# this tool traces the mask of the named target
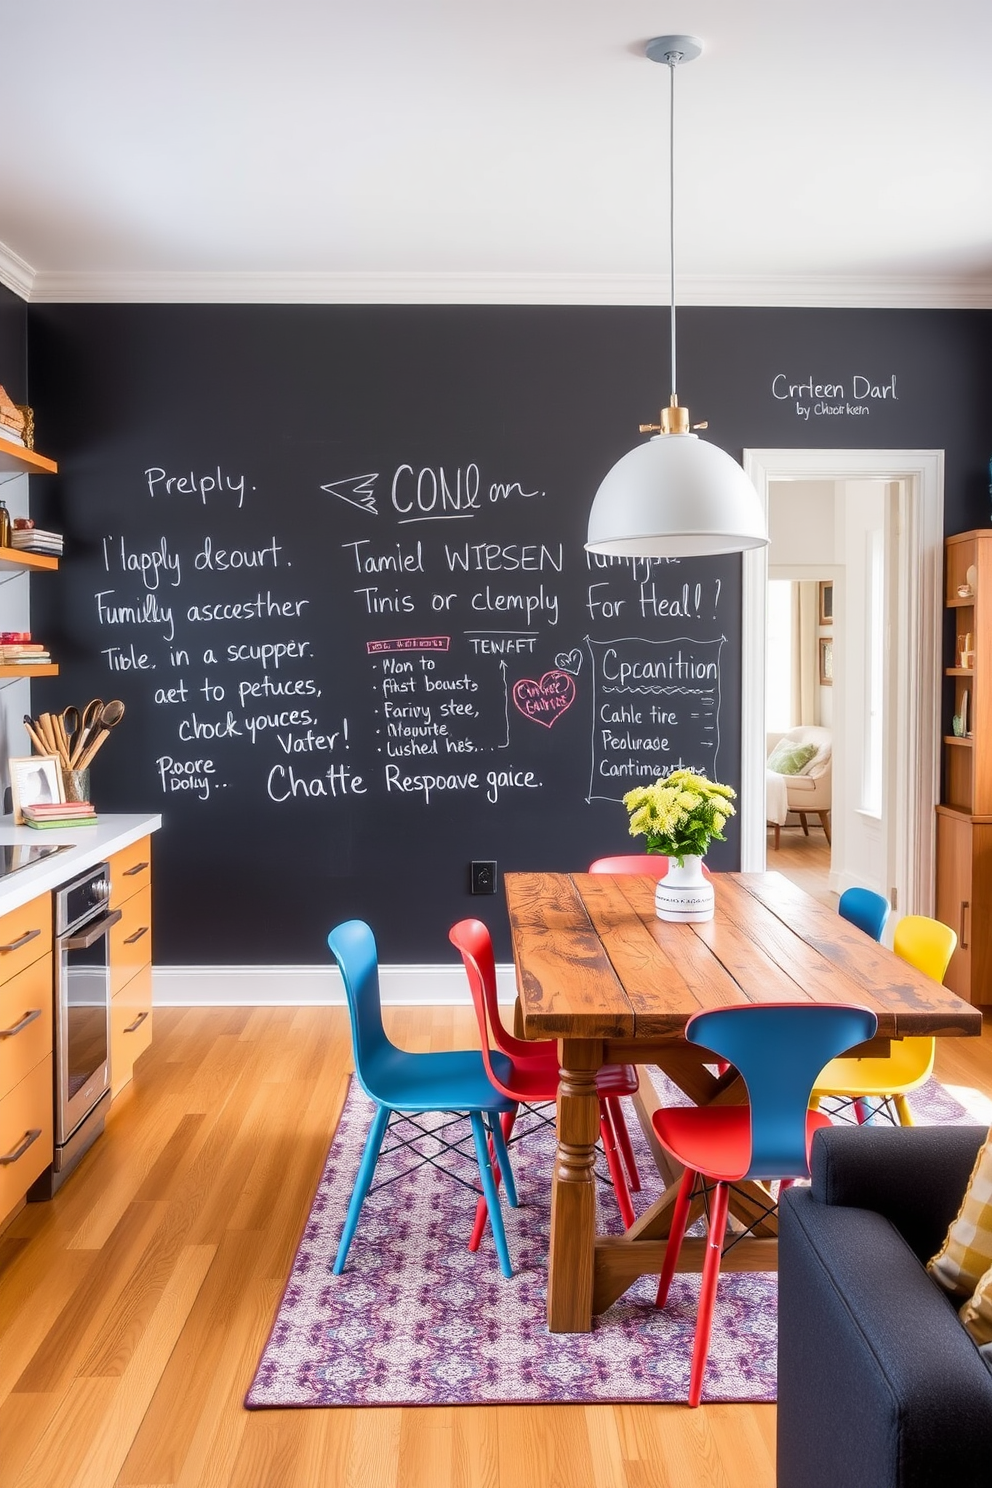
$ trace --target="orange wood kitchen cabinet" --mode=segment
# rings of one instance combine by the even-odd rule
[[[110,931],[111,1025],[111,1088],[113,1097],[131,1080],[135,1061],[152,1041],[151,837],[145,837],[110,857],[111,908],[121,910],[121,919]]]
[[[53,1160],[52,903],[48,892],[0,918],[0,1229],[11,1212],[19,1208],[29,1187]]]

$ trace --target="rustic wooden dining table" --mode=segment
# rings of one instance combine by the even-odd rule
[[[661,922],[654,913],[654,878],[597,874],[507,873],[505,885],[517,979],[519,1027],[525,1037],[558,1039],[560,1065],[547,1304],[550,1331],[583,1332],[640,1276],[661,1271],[678,1171],[655,1139],[650,1119],[659,1097],[642,1069],[637,1112],[658,1163],[660,1196],[623,1236],[596,1234],[595,1144],[600,1125],[595,1071],[605,1063],[656,1065],[696,1104],[746,1100],[739,1077],[683,1037],[688,1018],[702,1010],[746,1002],[803,1001],[860,1004],[878,1015],[877,1037],[858,1052],[888,1053],[892,1039],[908,1036],[978,1035],[982,1013],[909,965],[778,873],[714,873],[715,913],[711,921],[694,924]],[[777,1263],[777,1224],[768,1189],[756,1182],[737,1185],[731,1200],[732,1225],[741,1235],[727,1251],[724,1269],[771,1270]],[[705,1241],[686,1239],[680,1255],[680,1270],[701,1270]]]

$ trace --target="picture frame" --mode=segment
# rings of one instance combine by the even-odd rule
[[[831,637],[821,637],[818,642],[819,656],[819,683],[823,686],[831,686],[833,682],[833,642]]]
[[[824,626],[833,625],[833,581],[819,581],[819,625]]]
[[[32,755],[27,757],[9,758],[8,763],[11,791],[13,816],[15,825],[24,825],[23,806],[46,802],[63,803],[65,798],[61,764],[57,756]]]

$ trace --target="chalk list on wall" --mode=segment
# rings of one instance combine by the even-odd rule
[[[496,860],[497,887],[511,870],[581,870],[600,855],[634,850],[621,797],[633,786],[681,764],[738,783],[741,565],[734,555],[673,561],[613,560],[583,550],[596,483],[631,440],[658,349],[634,334],[640,317],[460,308],[137,306],[45,308],[36,364],[49,369],[36,414],[59,432],[60,477],[31,495],[37,519],[66,531],[66,558],[53,582],[32,584],[32,621],[60,659],[60,678],[38,683],[32,705],[51,709],[119,696],[127,713],[95,761],[90,788],[99,812],[161,810],[165,827],[155,840],[156,961],[164,965],[313,965],[327,960],[327,929],[354,914],[371,922],[385,963],[450,962],[449,926],[470,913],[491,926],[501,961],[510,955],[503,896],[471,896],[471,861]],[[716,866],[736,866],[737,840],[714,848]]]
[[[289,520],[250,469],[217,465],[179,469],[152,460],[132,472],[128,520],[98,535],[99,581],[90,600],[106,694],[124,684],[147,720],[152,749],[138,765],[150,796],[203,811],[233,790],[244,810],[277,807],[288,813],[333,813],[336,802],[413,802],[429,813],[505,807],[552,794],[561,808],[562,758],[582,753],[587,788],[566,807],[578,810],[595,800],[618,801],[632,786],[670,767],[718,773],[721,654],[725,642],[721,576],[677,560],[607,559],[560,539],[532,536],[531,509],[548,507],[548,494],[528,473],[482,461],[460,465],[369,462],[360,472],[334,470],[293,501]]]

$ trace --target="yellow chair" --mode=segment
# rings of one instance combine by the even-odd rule
[[[909,1037],[892,1041],[889,1056],[864,1058],[842,1057],[832,1060],[818,1078],[811,1103],[815,1110],[821,1099],[832,1098],[854,1102],[859,1121],[867,1119],[864,1101],[893,1102],[898,1116],[898,1125],[914,1125],[907,1095],[930,1079],[934,1063],[935,1039],[925,1037]],[[894,933],[893,948],[898,955],[935,981],[942,982],[958,938],[953,930],[932,918],[913,915],[900,920]]]

